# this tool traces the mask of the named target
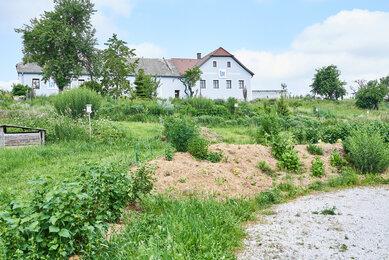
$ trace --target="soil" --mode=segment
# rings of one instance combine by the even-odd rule
[[[292,182],[296,185],[304,187],[315,181],[319,180],[324,181],[331,176],[338,174],[335,168],[330,165],[330,155],[333,148],[342,153],[342,148],[341,144],[320,144],[324,151],[323,155],[319,156],[325,165],[325,176],[319,178],[310,176],[311,168],[311,162],[315,156],[308,153],[306,149],[306,145],[299,145],[294,148],[296,150],[305,170],[303,174],[298,174],[283,172],[277,169],[277,160],[271,154],[271,148],[265,146],[254,144],[242,145],[221,143],[208,146],[210,151],[218,152],[222,152],[224,157],[222,161],[218,163],[213,163],[205,160],[201,161],[196,160],[188,153],[176,153],[172,161],[167,161],[163,156],[150,163],[157,166],[155,187],[157,192],[188,195],[190,194],[213,195],[220,197],[242,197],[246,198],[254,196],[260,192],[273,187],[274,183],[278,183],[287,181]],[[277,177],[267,175],[255,166],[261,161],[264,161],[272,168],[277,170]]]

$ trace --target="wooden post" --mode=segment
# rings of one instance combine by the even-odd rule
[[[90,140],[91,138],[92,131],[91,126],[91,113],[88,113],[89,120],[89,124],[90,136]]]
[[[0,147],[5,147],[5,137],[4,128],[6,127],[0,127]]]

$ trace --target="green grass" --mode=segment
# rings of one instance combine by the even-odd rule
[[[217,134],[223,136],[224,140],[223,142],[231,144],[253,144],[255,143],[253,138],[252,137],[251,132],[255,129],[250,127],[236,126],[228,126],[226,127],[210,127],[211,130]]]
[[[10,148],[0,149],[0,190],[11,190],[23,196],[27,194],[30,186],[28,182],[38,177],[48,177],[58,181],[72,178],[74,173],[73,169],[77,167],[85,161],[92,162],[117,162],[121,160],[129,162],[133,162],[137,160],[135,153],[137,153],[138,160],[150,160],[163,154],[165,144],[160,141],[160,136],[157,125],[153,124],[129,123],[118,123],[118,127],[122,127],[128,130],[128,134],[126,139],[115,142],[88,141],[90,140],[52,143],[42,146],[37,146],[18,148]]]

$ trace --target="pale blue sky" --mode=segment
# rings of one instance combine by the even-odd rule
[[[389,74],[389,36],[387,30],[389,23],[389,1],[385,0],[245,0],[238,1],[202,0],[191,1],[175,0],[94,0],[97,12],[93,20],[101,46],[113,32],[137,50],[138,56],[151,57],[172,57],[195,58],[196,52],[208,53],[221,46],[234,54],[256,74],[253,79],[253,88],[262,89],[278,89],[281,82],[286,82],[294,93],[305,93],[309,91],[310,81],[316,68],[334,63],[342,70],[344,78],[350,85],[354,79],[361,78],[369,79]],[[14,32],[14,27],[19,27],[44,11],[52,8],[52,0],[16,0],[0,2],[0,69],[0,87],[17,78],[15,64],[22,59],[22,46],[20,36]]]

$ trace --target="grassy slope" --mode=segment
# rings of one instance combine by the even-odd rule
[[[75,141],[54,143],[39,147],[32,147],[0,149],[0,190],[10,189],[22,195],[26,194],[29,188],[28,181],[38,177],[50,177],[56,180],[60,181],[74,176],[76,168],[84,161],[93,162],[105,161],[108,162],[115,162],[125,158],[128,161],[135,160],[135,156],[134,145],[139,151],[141,159],[150,159],[162,154],[163,148],[163,144],[159,139],[154,137],[160,136],[160,129],[158,124],[144,123],[125,123],[117,122],[118,126],[125,128],[128,134],[128,140],[124,140],[118,143],[106,143],[91,141],[77,142]],[[153,147],[151,152],[149,146]]]

